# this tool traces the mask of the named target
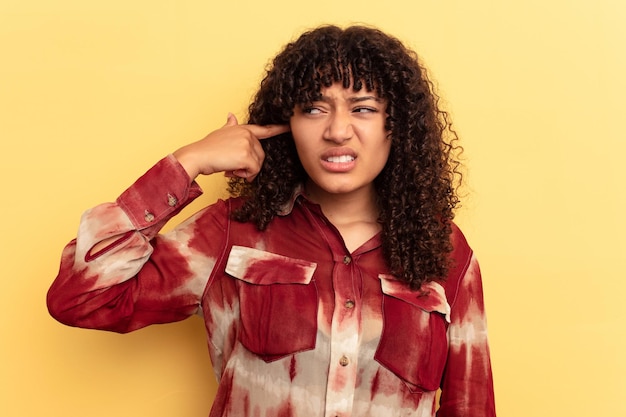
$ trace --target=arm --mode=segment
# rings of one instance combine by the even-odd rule
[[[451,300],[451,323],[448,329],[449,350],[445,373],[442,382],[442,394],[440,404],[440,408],[437,413],[437,417],[495,417],[495,406],[490,358],[480,270],[476,259],[472,254],[466,271],[459,282],[455,297]]]
[[[195,182],[190,185],[186,172],[171,155],[159,162],[140,178],[113,203],[102,204],[86,212],[82,217],[77,238],[70,242],[63,251],[59,273],[48,292],[47,302],[51,315],[63,323],[75,326],[125,332],[153,323],[180,320],[197,311],[199,295],[188,287],[195,279],[184,251],[184,243],[175,239],[184,229],[162,236],[156,235],[164,224],[202,192]]]
[[[286,132],[287,126],[238,125],[234,116],[230,115],[226,126],[211,133],[202,140],[186,146],[159,162],[120,196],[115,203],[102,204],[86,212],[81,220],[77,238],[68,244],[63,252],[59,274],[49,290],[47,300],[50,314],[61,322],[75,326],[126,332],[151,324],[182,320],[197,311],[205,282],[212,268],[212,252],[223,236],[224,206],[219,204],[198,214],[170,233],[163,235],[157,234],[164,224],[202,192],[193,181],[197,175],[224,171],[229,175],[241,176],[251,180],[260,170],[264,156],[259,140]]]

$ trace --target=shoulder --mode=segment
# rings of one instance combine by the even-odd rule
[[[473,252],[465,236],[459,227],[455,223],[451,223],[452,228],[450,237],[453,248],[451,255],[451,257],[454,263],[450,274],[458,274],[463,272],[459,268],[459,267],[470,260],[473,254]]]
[[[240,198],[226,198],[224,199],[219,199],[205,206],[183,222],[181,224],[183,225],[190,222],[195,224],[197,228],[203,229],[208,227],[209,231],[213,226],[225,229],[229,227],[232,212],[242,205],[243,203]]]
[[[222,198],[218,199],[214,202],[207,205],[203,210],[215,213],[222,213],[229,214],[241,207],[245,203],[245,199],[241,197],[229,197],[227,198]]]
[[[473,251],[461,229],[454,223],[452,223],[452,229],[450,237],[453,246],[453,250],[450,255],[450,266],[448,274],[443,284],[447,298],[452,304],[456,297],[460,286],[463,279],[472,265],[474,257]]]

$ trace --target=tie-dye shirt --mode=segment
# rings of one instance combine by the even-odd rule
[[[205,321],[210,355],[220,384],[209,416],[374,417],[388,416],[495,417],[494,397],[479,265],[461,232],[455,226],[452,233],[454,265],[445,281],[425,284],[421,291],[413,291],[389,273],[382,255],[380,234],[372,238],[350,254],[341,237],[316,204],[299,195],[261,232],[253,224],[231,221],[230,212],[242,203],[239,199],[222,200],[202,210],[170,232],[158,234],[163,225],[202,192],[195,182],[191,184],[181,165],[170,155],[155,165],[113,203],[102,204],[84,213],[77,237],[64,248],[59,274],[47,294],[50,314],[67,325],[127,332],[155,323],[173,322],[199,313]],[[112,243],[93,254],[93,245],[112,237]]]

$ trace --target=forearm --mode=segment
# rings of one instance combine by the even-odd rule
[[[128,317],[129,307],[124,305],[134,303],[134,293],[140,285],[134,278],[145,266],[154,250],[152,241],[164,224],[202,192],[194,183],[190,186],[186,175],[173,157],[169,156],[158,163],[121,195],[115,203],[105,203],[88,210],[82,217],[77,238],[68,244],[63,252],[59,273],[48,292],[48,306],[51,314],[60,321],[73,326],[102,328],[118,331],[129,331]],[[160,280],[156,271],[155,276],[144,278],[144,282]]]

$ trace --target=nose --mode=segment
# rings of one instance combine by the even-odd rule
[[[328,119],[328,123],[324,132],[324,139],[338,143],[342,143],[350,139],[354,134],[352,123],[348,112],[340,111],[334,111]]]

